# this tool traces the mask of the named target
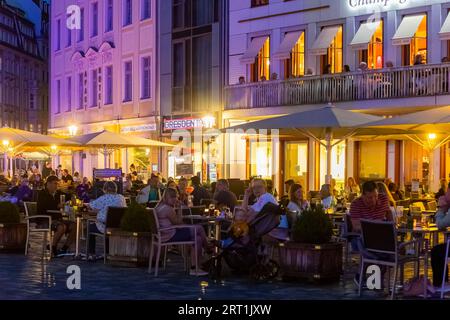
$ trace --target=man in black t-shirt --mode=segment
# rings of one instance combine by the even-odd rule
[[[214,199],[218,208],[225,207],[223,206],[230,208],[231,212],[233,212],[235,207],[237,203],[237,199],[235,194],[229,191],[229,184],[227,180],[225,179],[221,179],[217,181],[216,187],[216,191],[214,195]]]
[[[37,208],[37,215],[52,215],[52,225],[51,227],[54,232],[52,247],[52,253],[55,255],[63,253],[66,253],[69,247],[75,240],[76,232],[72,222],[62,220],[62,215],[58,214],[49,214],[48,211],[57,211],[61,209],[64,204],[61,203],[61,196],[65,194],[58,190],[58,185],[59,179],[55,176],[49,176],[46,181],[45,188],[38,193]],[[57,252],[57,246],[59,242],[64,234],[67,234],[67,239],[61,250]],[[41,225],[49,221],[46,219],[42,219],[37,222],[43,227],[48,227],[48,223],[46,226]]]

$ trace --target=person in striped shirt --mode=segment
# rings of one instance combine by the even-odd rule
[[[361,227],[360,222],[361,219],[378,220],[385,220],[392,221],[393,219],[391,211],[389,205],[389,201],[387,196],[383,194],[379,194],[377,190],[377,186],[375,182],[371,181],[366,181],[363,185],[362,195],[351,203],[350,210],[350,215],[353,228],[352,232],[360,232]]]

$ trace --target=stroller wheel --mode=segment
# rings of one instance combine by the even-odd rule
[[[272,279],[276,278],[279,272],[279,265],[276,261],[272,260],[269,260],[266,266],[267,266],[267,269],[269,273],[268,279]]]

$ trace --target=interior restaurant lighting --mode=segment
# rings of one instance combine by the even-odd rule
[[[430,133],[429,135],[428,133],[428,138],[431,140],[437,139],[435,138],[437,137],[435,133]]]
[[[2,143],[5,148],[7,148],[9,146],[10,142],[7,140],[3,140]]]

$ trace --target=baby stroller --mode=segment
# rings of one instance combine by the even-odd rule
[[[219,247],[222,251],[208,261],[208,265],[210,277],[214,279],[220,279],[222,274],[222,264],[224,260],[231,270],[238,274],[245,274],[249,275],[256,280],[266,280],[275,278],[278,273],[279,267],[278,263],[270,259],[262,242],[262,237],[270,232],[280,224],[280,216],[285,213],[284,208],[271,203],[267,203],[253,221],[248,226],[248,234],[238,237],[231,235],[229,243],[224,247]]]

